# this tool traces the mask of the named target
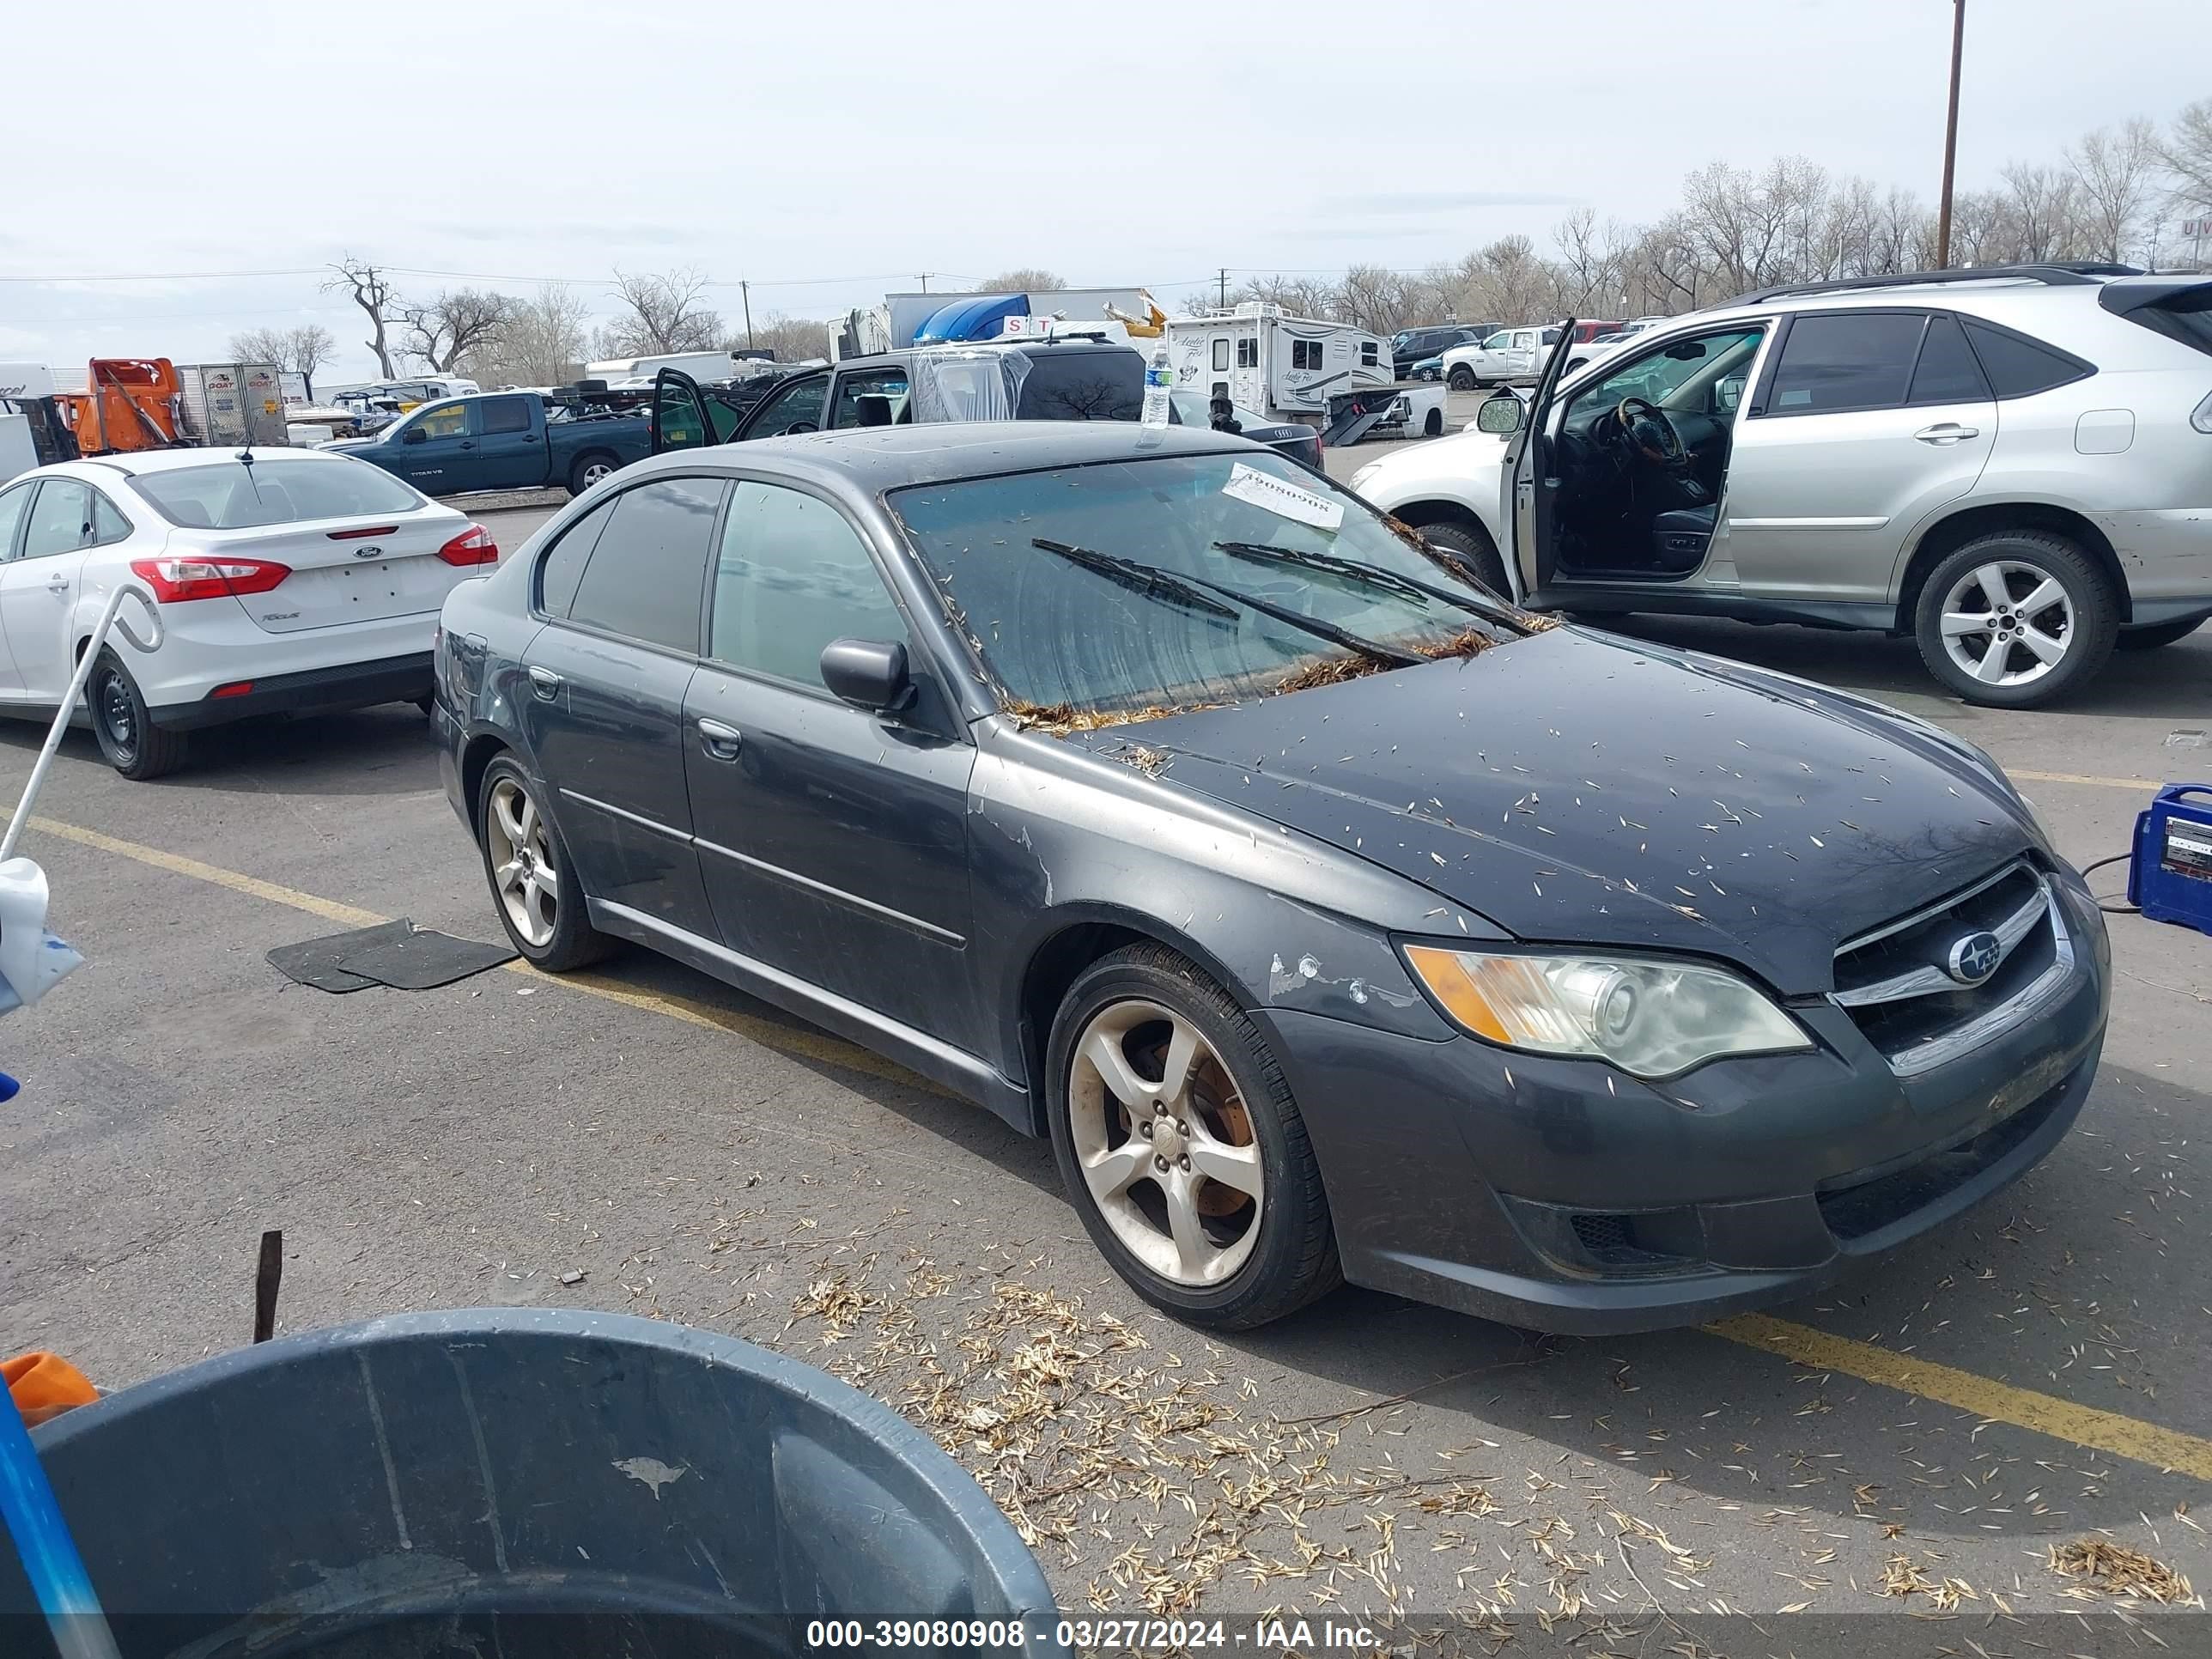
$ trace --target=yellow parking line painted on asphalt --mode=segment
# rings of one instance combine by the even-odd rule
[[[1838,1372],[2132,1461],[2212,1481],[2212,1441],[2073,1402],[1767,1316],[1745,1314],[1705,1327],[1708,1334],[1788,1359],[1808,1369]],[[532,978],[637,1009],[744,1037],[766,1048],[950,1097],[950,1091],[838,1037],[781,1024],[682,996],[641,991],[595,974],[550,975],[518,959],[507,967]],[[372,927],[387,917],[147,846],[44,817],[33,817],[32,830],[340,922]]]
[[[1704,1327],[1708,1334],[1778,1355],[1808,1369],[1842,1373],[1947,1405],[1986,1419],[2001,1421],[2137,1462],[2212,1480],[2212,1440],[2016,1387],[1972,1373],[1765,1316],[1743,1314]]]
[[[160,868],[313,914],[331,921],[357,926],[374,926],[387,919],[375,914],[185,857],[36,815],[30,821],[30,829]],[[0,818],[13,819],[13,809],[0,808]]]
[[[2007,776],[2016,781],[2115,788],[2136,792],[2156,792],[2165,785],[2151,780],[2080,775],[2006,768]]]
[[[734,1034],[775,1050],[953,1097],[949,1091],[860,1047],[817,1030],[801,1029],[680,995],[639,991],[598,975],[546,975],[518,957],[507,968],[546,982],[704,1027]],[[204,862],[43,817],[33,817],[29,828],[142,863],[354,927],[376,926],[390,919],[383,915]],[[13,817],[11,810],[0,807],[0,820]]]

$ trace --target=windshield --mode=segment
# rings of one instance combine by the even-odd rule
[[[338,459],[319,462],[257,459],[250,468],[237,461],[142,473],[132,480],[135,489],[173,525],[189,528],[232,530],[302,521],[410,513],[424,505],[424,498],[388,473],[365,463]]]
[[[1484,618],[1512,616],[1502,604],[1391,529],[1380,516],[1324,478],[1269,453],[1169,456],[910,488],[889,497],[920,556],[1016,713],[1123,716],[1169,706],[1228,702],[1365,672],[1371,659],[1237,599],[1237,593],[1407,657],[1464,653]],[[1302,556],[1379,569],[1382,578],[1291,562]],[[1072,552],[1150,567],[1150,579]]]

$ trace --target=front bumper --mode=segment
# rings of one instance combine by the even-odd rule
[[[189,702],[149,707],[148,713],[155,726],[169,730],[191,730],[278,713],[301,714],[364,708],[391,702],[415,702],[432,694],[434,659],[429,652],[373,661],[347,664],[273,676],[240,676],[252,690],[231,696],[204,696]]]
[[[2049,1153],[2080,1114],[2101,1052],[2108,1001],[2109,952],[2099,915],[2077,878],[2052,881],[2075,951],[2073,972],[2035,1014],[1948,1064],[1899,1078],[1840,1010],[1827,1003],[1795,1010],[1820,1042],[1812,1052],[1716,1061],[1671,1082],[1649,1085],[1595,1062],[1510,1053],[1468,1037],[1437,1043],[1279,1008],[1254,1011],[1273,1030],[1321,1164],[1346,1277],[1353,1282],[1516,1325],[1566,1333],[1605,1334],[1673,1327],[1807,1294],[1864,1258],[1913,1238],[2000,1190]]]

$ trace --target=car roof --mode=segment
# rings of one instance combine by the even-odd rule
[[[59,474],[94,479],[118,473],[129,477],[235,461],[240,451],[228,446],[132,451],[54,464],[34,470],[40,474]],[[329,464],[347,460],[345,454],[286,446],[264,446],[252,449],[255,465],[304,463]]]
[[[659,471],[769,471],[829,485],[842,481],[872,494],[924,483],[1159,456],[1264,450],[1243,437],[1193,427],[1147,428],[1133,422],[1057,422],[1012,420],[911,424],[771,437],[710,447],[672,452],[623,469],[624,481]]]

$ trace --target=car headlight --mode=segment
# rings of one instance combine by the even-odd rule
[[[1360,492],[1364,483],[1381,470],[1382,461],[1376,460],[1369,463],[1356,470],[1348,479],[1348,488],[1355,493]]]
[[[1404,951],[1417,976],[1455,1021],[1478,1036],[1504,1046],[1546,1054],[1602,1059],[1641,1079],[1668,1078],[1723,1055],[1804,1050],[1814,1046],[1801,1028],[1762,994],[1729,972],[1691,963],[1571,955],[1498,954],[1408,945]]]

